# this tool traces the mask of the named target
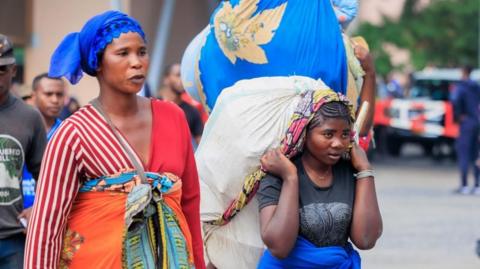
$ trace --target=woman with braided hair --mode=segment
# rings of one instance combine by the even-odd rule
[[[257,195],[260,211],[261,237],[267,248],[259,264],[259,268],[360,268],[360,257],[349,242],[349,240],[358,248],[363,250],[372,248],[382,232],[382,222],[375,191],[373,171],[364,151],[357,145],[352,143],[352,129],[353,119],[350,106],[344,99],[322,102],[302,133],[306,133],[301,151],[290,160],[279,149],[270,151],[261,158],[262,168],[269,174],[261,180]],[[349,153],[350,159],[342,157]]]

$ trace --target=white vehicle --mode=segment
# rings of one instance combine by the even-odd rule
[[[461,80],[461,69],[426,69],[428,70],[419,71],[412,74],[411,86],[408,90],[405,98],[391,98],[377,101],[376,106],[376,114],[374,120],[374,126],[376,134],[377,144],[391,155],[398,156],[401,152],[402,145],[407,142],[419,143],[424,149],[427,154],[431,154],[435,157],[447,154],[453,154],[453,144],[455,139],[458,135],[458,125],[454,122],[453,108],[450,102],[450,97],[455,88],[455,84]],[[480,82],[480,70],[475,70],[472,74],[471,78]]]

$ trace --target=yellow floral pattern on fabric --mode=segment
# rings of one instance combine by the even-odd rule
[[[217,13],[214,18],[215,36],[224,55],[229,59],[232,64],[236,63],[237,58],[239,58],[255,64],[267,64],[268,60],[264,50],[259,46],[267,44],[271,41],[274,35],[275,31],[279,26],[285,11],[287,2],[275,8],[265,10],[251,17],[257,11],[259,0],[241,0],[234,9],[229,2],[224,2],[223,6]]]
[[[84,241],[84,237],[78,233],[69,229],[68,228],[64,236],[63,246],[60,261],[60,267],[61,269],[66,268],[68,268],[70,263],[72,260],[75,253],[77,252]]]

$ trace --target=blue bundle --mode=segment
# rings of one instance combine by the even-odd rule
[[[296,75],[310,77],[314,79],[322,79],[326,85],[336,91],[344,94],[347,86],[347,66],[345,50],[338,21],[330,0],[301,1],[285,0],[231,0],[222,2],[212,15],[208,29],[197,36],[189,47],[189,57],[197,57],[193,61],[184,58],[184,62],[190,62],[189,66],[183,66],[182,71],[189,74],[184,76],[184,84],[196,86],[187,90],[193,95],[201,96],[208,109],[212,109],[221,91],[240,80],[268,76],[291,76]],[[191,51],[199,51],[196,55]]]

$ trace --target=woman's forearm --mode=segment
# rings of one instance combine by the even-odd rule
[[[358,179],[356,183],[356,190],[352,222],[351,231],[351,239],[356,246],[361,249],[371,249],[375,245],[376,241],[381,235],[383,227],[382,220],[377,200],[374,181],[373,177]]]
[[[367,115],[365,123],[360,131],[360,136],[364,136],[368,135],[373,123],[373,118],[375,111],[375,102],[376,90],[375,86],[376,80],[375,71],[368,71],[364,78],[360,95],[361,105],[366,100],[369,104]]]

